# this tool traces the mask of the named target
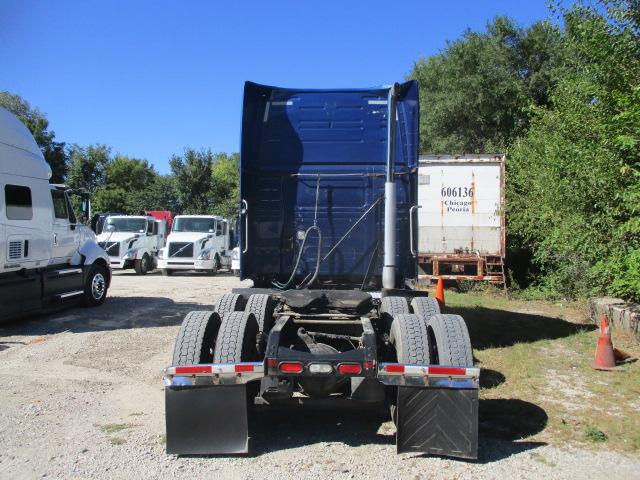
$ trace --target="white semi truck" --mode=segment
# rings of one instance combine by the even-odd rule
[[[13,114],[0,107],[0,321],[7,320],[45,310],[81,302],[88,306],[97,306],[105,300],[111,277],[108,257],[98,245],[92,231],[77,221],[69,199],[70,190],[62,185],[49,184],[51,171],[31,133]],[[90,215],[88,197],[82,201],[82,217],[88,219]]]
[[[175,217],[172,231],[167,240],[167,246],[160,251],[158,261],[158,267],[164,275],[170,275],[177,270],[189,270],[202,271],[211,274],[215,274],[221,269],[231,269],[232,251],[229,220],[219,216],[195,215],[180,215]]]
[[[127,269],[134,268],[137,274],[144,275],[157,267],[158,252],[164,245],[166,237],[166,221],[158,220],[150,216],[113,215],[106,218],[102,231],[98,237],[99,244],[108,255],[111,267],[115,269]]]

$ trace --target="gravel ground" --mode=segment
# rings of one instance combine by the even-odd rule
[[[470,462],[395,453],[393,424],[384,417],[369,413],[299,412],[290,415],[274,412],[263,417],[253,432],[251,457],[175,457],[164,453],[164,411],[162,371],[171,359],[174,339],[184,313],[211,304],[218,296],[241,283],[232,276],[179,275],[165,278],[156,274],[140,277],[127,272],[116,272],[107,302],[97,309],[75,309],[6,324],[0,328],[0,478],[205,478],[382,478],[640,478],[640,458],[612,452],[553,446],[533,442],[492,439],[490,425],[481,425],[480,460]]]

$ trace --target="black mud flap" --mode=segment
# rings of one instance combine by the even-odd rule
[[[184,388],[176,387],[165,387],[166,449],[169,454],[199,455],[216,454],[236,454],[248,452],[248,419],[246,385],[235,385],[233,386],[217,386]]]
[[[397,410],[397,433],[396,440],[398,453],[417,452],[434,455],[476,459],[478,447],[478,389],[461,389],[398,387]]]

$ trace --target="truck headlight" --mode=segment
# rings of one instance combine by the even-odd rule
[[[204,250],[197,256],[197,260],[210,260],[211,258],[211,251],[209,250]]]

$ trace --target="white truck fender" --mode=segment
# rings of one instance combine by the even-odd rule
[[[105,252],[95,241],[88,240],[84,242],[78,250],[74,255],[72,259],[72,264],[79,265],[81,262],[80,255],[84,256],[84,264],[89,265],[95,263],[99,259],[103,259],[107,266],[110,264],[108,255]]]

